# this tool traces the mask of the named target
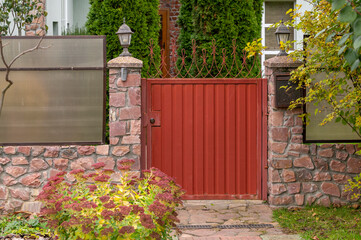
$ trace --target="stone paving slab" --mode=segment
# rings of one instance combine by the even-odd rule
[[[181,240],[200,240],[204,239],[211,240],[285,240],[297,240],[302,239],[297,235],[287,235],[283,233],[277,222],[272,219],[272,211],[268,205],[259,200],[188,200],[184,202],[184,206],[177,210],[180,221],[179,225],[210,225],[214,228],[208,229],[181,229],[182,233],[175,238]],[[222,229],[216,227],[220,225],[247,225],[249,224],[272,224],[274,228],[242,228]]]

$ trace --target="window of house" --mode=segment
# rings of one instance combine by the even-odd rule
[[[274,35],[275,29],[269,29],[271,25],[278,22],[282,20],[287,22],[290,18],[286,13],[289,9],[294,8],[295,1],[264,1],[264,9],[262,25],[262,44],[267,47],[262,56],[262,62],[268,59],[277,55],[280,50],[276,40],[275,33]],[[295,40],[295,32],[293,28],[290,28],[291,35],[290,36],[290,41]]]

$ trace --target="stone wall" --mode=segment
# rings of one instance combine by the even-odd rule
[[[40,190],[48,178],[61,171],[69,171],[73,169],[82,169],[89,170],[94,162],[105,162],[107,168],[117,171],[112,175],[113,179],[119,179],[120,173],[117,169],[118,161],[122,159],[133,159],[137,162],[133,167],[134,174],[139,174],[141,149],[140,144],[140,123],[141,112],[140,107],[141,103],[140,88],[141,83],[140,70],[142,66],[141,61],[131,57],[119,57],[108,62],[109,74],[110,110],[109,114],[110,136],[110,144],[94,146],[12,146],[0,147],[0,206],[4,207],[6,211],[18,210],[23,206],[23,210],[32,211],[39,211],[39,204],[34,201]],[[129,72],[127,81],[123,82],[120,78],[120,67],[127,67]],[[67,179],[72,180],[69,174]]]
[[[268,188],[269,196],[268,201],[273,206],[300,206],[315,203],[327,206],[331,204],[345,204],[350,202],[351,193],[344,192],[345,185],[349,179],[361,172],[361,157],[354,154],[358,146],[341,144],[302,144],[303,138],[303,124],[301,118],[297,116],[303,112],[300,108],[290,111],[285,108],[279,108],[275,107],[275,78],[274,74],[278,72],[289,72],[297,67],[301,63],[294,63],[286,57],[276,57],[265,61],[266,70],[265,73],[268,80],[268,163],[269,167],[268,176]]]
[[[28,36],[43,36],[45,32],[45,30],[44,32],[46,22],[45,21],[45,17],[43,16],[40,17],[35,19],[34,18],[31,24],[27,24],[25,27],[25,35]],[[41,0],[39,4],[41,8],[47,10],[45,9],[46,1],[46,0]]]

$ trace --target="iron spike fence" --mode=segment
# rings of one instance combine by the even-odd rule
[[[235,38],[232,42],[232,52],[228,53],[226,49],[222,48],[219,54],[217,51],[216,41],[212,39],[211,46],[211,52],[204,48],[198,47],[195,40],[192,40],[192,44],[190,56],[187,56],[187,50],[183,49],[177,49],[176,41],[174,39],[169,56],[165,49],[161,49],[161,58],[157,62],[154,50],[154,45],[151,39],[149,48],[150,52],[150,66],[145,76],[148,78],[260,78],[262,75],[260,58],[258,54],[249,57],[246,50],[238,51]],[[227,60],[231,57],[231,61]]]

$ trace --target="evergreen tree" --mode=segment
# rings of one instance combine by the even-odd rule
[[[155,48],[154,52],[159,60],[160,56],[160,50],[157,44],[160,28],[160,17],[158,14],[159,0],[105,0],[90,0],[91,5],[86,26],[89,34],[100,35],[106,35],[107,47],[107,59],[109,60],[118,56],[122,51],[117,34],[116,33],[118,29],[123,23],[123,18],[125,18],[127,24],[132,30],[134,32],[129,50],[133,57],[137,58],[143,61],[143,72],[147,71],[149,67],[149,47],[150,39],[153,39]]]
[[[250,42],[260,37],[261,28],[262,8],[263,0],[181,0],[181,7],[179,19],[179,23],[181,28],[179,39],[180,52],[184,47],[188,56],[192,54],[191,43],[192,39],[196,40],[197,46],[201,49],[206,49],[208,53],[212,53],[212,40],[215,39],[218,52],[221,56],[221,48],[226,48],[227,62],[228,67],[232,65],[232,41],[236,40],[237,46],[238,64],[241,64],[242,51],[248,42]],[[256,75],[259,71],[260,65],[258,60],[258,65],[253,71]],[[238,74],[235,68],[231,75]],[[188,64],[191,60],[187,58]],[[218,63],[221,57],[218,57]],[[206,61],[210,62],[211,58]]]

